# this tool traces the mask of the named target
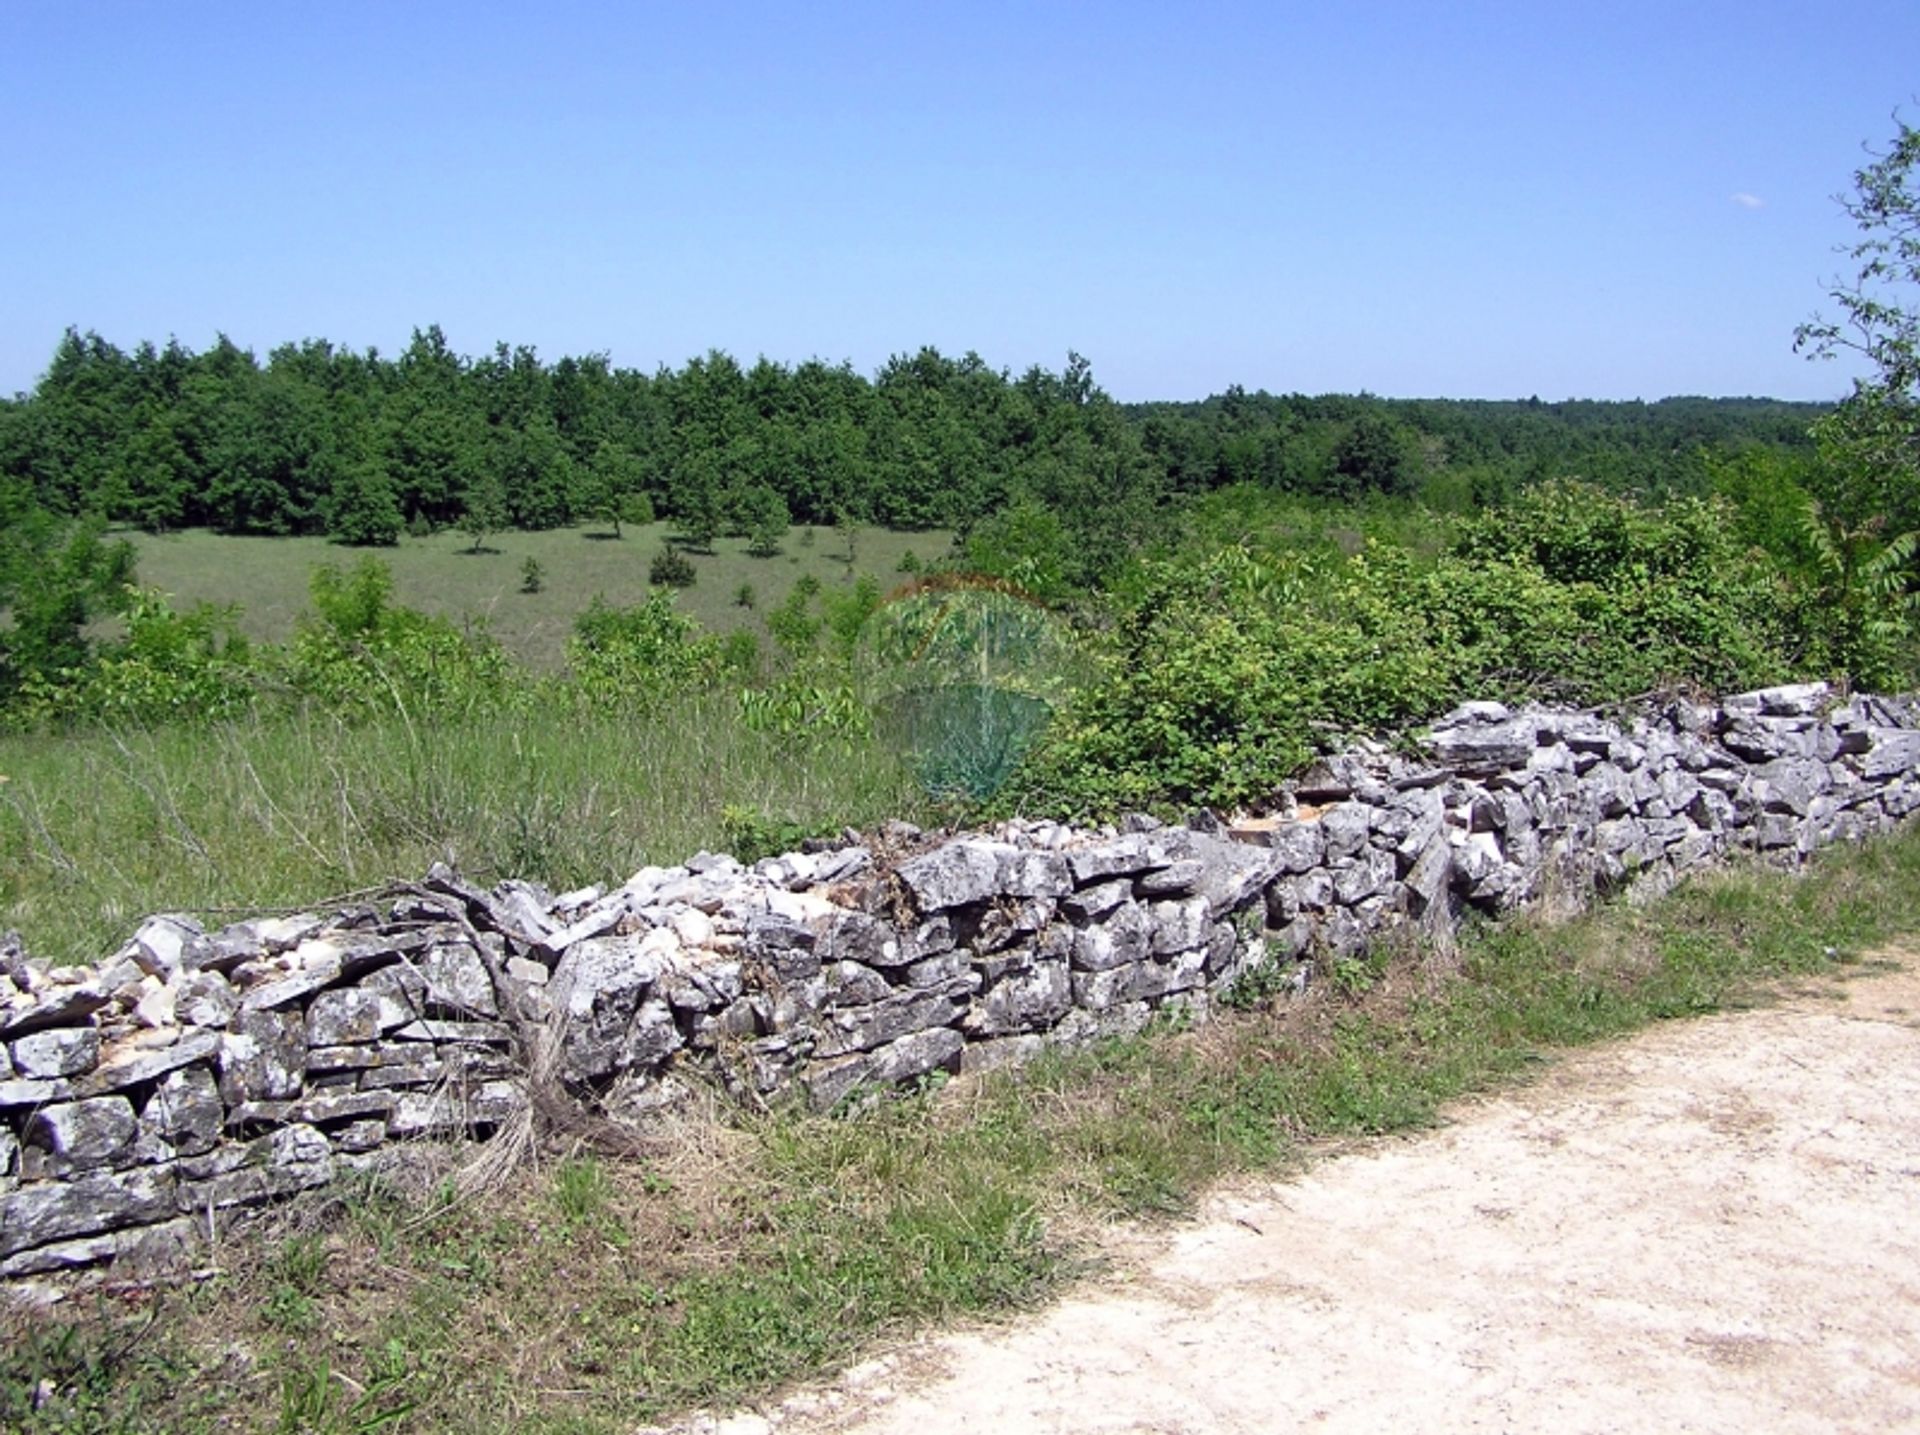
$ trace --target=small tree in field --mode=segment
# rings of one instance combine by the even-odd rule
[[[490,473],[476,479],[467,491],[461,521],[461,530],[472,539],[471,551],[477,553],[481,551],[486,539],[506,527],[507,517],[505,495],[499,479]]]

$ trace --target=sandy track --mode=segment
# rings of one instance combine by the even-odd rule
[[[1215,1196],[1195,1224],[1137,1239],[1113,1276],[1016,1325],[926,1338],[768,1410],[695,1425],[730,1432],[946,1432],[1605,1431],[1773,1432],[1920,1429],[1920,961],[1903,964],[1768,1008],[1672,1025],[1564,1060],[1535,1085],[1457,1109],[1451,1126],[1322,1161],[1299,1179]]]

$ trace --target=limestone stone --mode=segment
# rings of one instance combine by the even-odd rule
[[[1009,844],[973,839],[959,839],[898,865],[896,874],[923,915],[990,900],[1001,893],[1000,880],[1004,861],[1017,853]]]
[[[287,1100],[299,1092],[306,1068],[307,1047],[304,1014],[298,1010],[243,1010],[236,1014],[219,1045],[219,1088],[223,1099],[231,1106],[247,1100]]]
[[[823,961],[853,961],[879,969],[889,969],[909,964],[923,954],[910,943],[902,941],[899,932],[889,924],[863,912],[842,912],[834,918],[820,941],[819,959]],[[790,978],[802,974],[797,970],[782,973]]]
[[[70,1180],[50,1181],[24,1185],[0,1201],[0,1258],[60,1241],[169,1218],[175,1214],[172,1172],[146,1168],[120,1172],[91,1171]]]
[[[203,1066],[192,1066],[172,1071],[159,1080],[140,1115],[142,1133],[166,1143],[181,1155],[197,1155],[208,1150],[220,1139],[225,1112],[212,1071]]]
[[[1134,831],[1086,846],[1068,849],[1065,853],[1074,882],[1082,887],[1117,877],[1130,877],[1168,865],[1169,859],[1160,849],[1153,831]]]
[[[1066,1013],[1073,995],[1067,962],[1054,960],[1037,962],[1025,971],[1010,976],[993,985],[970,1007],[963,1026],[970,1033],[986,1038],[1044,1029]]]
[[[58,1177],[115,1164],[130,1149],[139,1128],[131,1103],[118,1095],[83,1099],[45,1107],[31,1114],[22,1131],[22,1158],[24,1175]]]
[[[1054,852],[1017,849],[1002,856],[996,884],[1002,894],[1018,898],[1058,898],[1074,890],[1075,882],[1066,859]]]
[[[1453,725],[1437,725],[1422,742],[1423,748],[1438,762],[1447,767],[1459,770],[1489,770],[1515,766],[1527,762],[1536,745],[1535,731],[1531,722],[1522,718],[1505,721],[1466,720]]]
[[[877,1051],[865,1052],[837,1061],[824,1062],[812,1068],[801,1078],[811,1104],[818,1109],[832,1109],[864,1086],[881,1087],[896,1085],[936,1070],[957,1068],[966,1041],[958,1031],[943,1027],[910,1034]]]
[[[328,1047],[371,1042],[412,1020],[412,1010],[389,993],[365,988],[343,988],[320,993],[312,1001],[306,1013],[306,1040],[311,1047]]]
[[[1072,965],[1077,969],[1097,971],[1140,960],[1147,954],[1152,936],[1152,923],[1144,906],[1131,902],[1116,909],[1101,922],[1076,932],[1071,957]]]
[[[129,956],[147,973],[164,978],[196,963],[202,952],[211,950],[199,925],[186,917],[174,915],[155,915],[146,919],[137,930],[130,944]]]
[[[1063,898],[1060,903],[1060,910],[1073,920],[1084,922],[1100,918],[1133,896],[1134,884],[1131,879],[1123,877],[1093,884]]]
[[[76,1083],[76,1090],[83,1095],[95,1095],[142,1086],[176,1070],[214,1060],[223,1049],[223,1034],[214,1031],[188,1028],[175,1033],[159,1032],[140,1033],[107,1044],[94,1071]]]
[[[917,1031],[949,1024],[964,1014],[972,978],[958,980],[923,991],[903,990],[885,1000],[863,1007],[843,1007],[822,1013],[816,1055],[828,1057],[877,1048]]]
[[[963,1075],[973,1075],[1029,1062],[1046,1050],[1048,1044],[1045,1038],[1035,1033],[967,1042],[960,1054],[960,1068]]]
[[[1331,806],[1319,819],[1325,838],[1324,860],[1329,863],[1336,863],[1356,855],[1365,846],[1372,827],[1372,810],[1362,802],[1350,801]]]
[[[1362,850],[1356,859],[1334,872],[1334,900],[1345,906],[1352,906],[1380,892],[1396,879],[1396,863],[1392,854],[1371,846]]]
[[[21,1078],[44,1079],[77,1076],[90,1071],[97,1062],[100,1049],[100,1032],[95,1028],[89,1026],[50,1029],[18,1038],[11,1046],[12,1064]]]
[[[491,978],[483,960],[469,942],[434,944],[419,961],[419,970],[426,981],[428,1004],[461,1015],[494,1019],[500,1015]]]

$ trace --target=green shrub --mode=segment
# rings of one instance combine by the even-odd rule
[[[697,576],[693,561],[671,544],[666,544],[653,558],[649,567],[649,582],[657,587],[685,588],[692,586]]]
[[[1730,514],[1722,505],[1688,500],[1650,509],[1578,484],[1552,484],[1530,491],[1509,510],[1467,523],[1454,550],[1430,562],[1372,543],[1352,559],[1314,558],[1282,565],[1235,544],[1198,561],[1185,558],[1142,564],[1105,645],[1104,674],[1072,701],[1008,788],[1003,804],[1102,814],[1133,806],[1234,805],[1259,800],[1338,734],[1401,729],[1430,718],[1463,698],[1499,696],[1597,704],[1684,683],[1728,692],[1784,679],[1799,670],[1807,640],[1789,620],[1785,581],[1775,567],[1732,541]]]
[[[700,635],[693,620],[674,609],[672,591],[660,587],[638,606],[614,607],[599,597],[575,621],[575,633],[568,645],[569,670],[579,697],[593,704],[650,705],[674,693],[709,683],[723,671],[723,650],[717,639]]]

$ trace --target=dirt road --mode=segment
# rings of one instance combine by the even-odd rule
[[[1556,1431],[1818,1432],[1920,1429],[1920,960],[1903,955],[1900,968],[1825,987],[1771,1008],[1660,1027],[1632,1040],[1566,1058],[1537,1084],[1456,1110],[1451,1126],[1322,1161],[1297,1180],[1216,1196],[1196,1224],[1139,1238],[1114,1276],[1015,1326],[928,1338],[764,1411],[698,1422],[704,1430],[987,1435],[992,1432]]]

